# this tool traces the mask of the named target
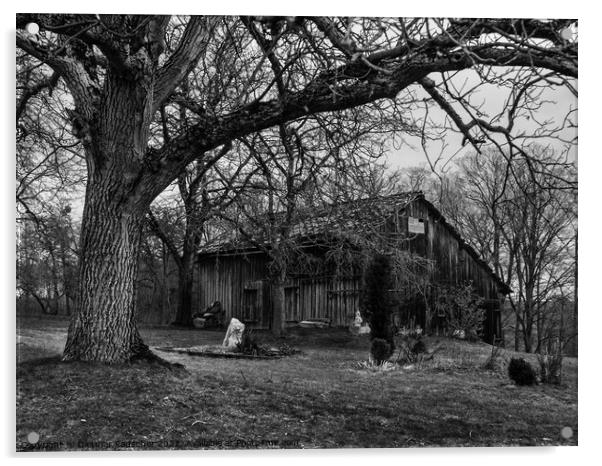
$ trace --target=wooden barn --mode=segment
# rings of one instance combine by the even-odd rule
[[[486,318],[483,329],[484,339],[489,341],[502,336],[500,304],[510,290],[446,220],[434,205],[427,201],[422,193],[411,192],[375,199],[356,201],[341,206],[333,217],[332,211],[314,213],[305,221],[294,226],[293,231],[300,243],[306,242],[314,257],[325,258],[332,241],[320,243],[317,239],[333,232],[343,222],[366,225],[370,222],[382,222],[377,231],[386,231],[391,236],[404,239],[395,243],[399,247],[428,259],[435,265],[432,280],[451,285],[470,282],[484,301]],[[270,259],[264,248],[255,247],[243,242],[223,242],[199,253],[196,286],[199,307],[203,309],[219,300],[225,311],[225,318],[235,317],[254,328],[269,328],[272,310],[268,274]],[[359,308],[361,270],[354,268],[341,275],[328,266],[311,273],[291,273],[285,285],[285,310],[287,325],[293,325],[304,320],[324,319],[334,326],[348,326]],[[423,299],[410,300],[398,309],[396,319],[399,325],[426,325]]]

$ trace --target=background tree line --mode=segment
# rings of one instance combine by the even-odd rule
[[[577,346],[577,217],[577,169],[575,160],[548,147],[534,145],[529,148],[529,157],[509,158],[507,154],[494,147],[479,153],[471,153],[459,158],[443,173],[426,169],[413,169],[412,175],[437,203],[444,214],[488,263],[502,280],[510,285],[513,291],[506,302],[504,327],[512,339],[507,343],[529,352],[538,351],[553,332],[554,336],[562,333],[565,346],[574,354]]]

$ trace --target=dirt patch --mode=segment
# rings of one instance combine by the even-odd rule
[[[182,348],[170,347],[157,347],[152,349],[164,352],[170,352],[210,358],[242,359],[278,359],[284,356],[279,354],[267,355],[244,354],[239,352],[233,352],[221,347],[209,346],[197,346],[195,347]]]

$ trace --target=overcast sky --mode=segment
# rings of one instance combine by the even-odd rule
[[[536,117],[539,122],[550,120],[552,126],[561,124],[570,109],[577,109],[577,99],[568,88],[554,86],[545,91],[541,96],[546,102],[538,112]],[[386,157],[387,163],[391,168],[403,168],[421,166],[429,166],[419,138],[405,135],[403,139],[407,142],[400,147],[391,147]],[[490,86],[479,91],[478,98],[482,100],[485,104],[483,108],[487,113],[496,114],[502,109],[508,93],[507,89],[496,89]],[[444,137],[448,147],[444,152],[443,159],[447,160],[451,157],[456,158],[473,149],[468,145],[461,151],[462,136],[449,130]],[[522,121],[515,128],[515,132],[524,131],[528,134],[538,127],[537,121]],[[427,151],[433,161],[441,152],[441,143],[427,143]],[[566,150],[565,145],[558,141],[550,139],[542,140],[540,144],[549,144],[559,152]],[[577,135],[577,128],[570,130],[566,129],[562,132],[564,139],[571,139]],[[436,109],[430,112],[431,118],[442,120],[444,116],[443,110]],[[569,149],[569,156],[576,160],[577,154],[577,146],[575,145]],[[465,75],[457,78],[463,80],[473,78]],[[439,162],[438,168],[442,165]]]

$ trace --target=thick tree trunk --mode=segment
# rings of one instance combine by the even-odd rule
[[[534,309],[533,287],[530,282],[526,287],[525,296],[525,301],[524,305],[525,307],[523,323],[523,339],[525,347],[525,352],[532,353],[533,341]]]
[[[526,323],[523,327],[523,333],[524,351],[528,353],[532,353],[532,329],[531,314],[526,312]]]
[[[194,255],[190,254],[189,257],[184,257],[181,265],[178,269],[178,306],[174,323],[178,325],[187,326],[192,326],[192,299],[194,270]]]
[[[270,251],[271,261],[269,268],[269,274],[270,292],[272,312],[271,321],[271,330],[272,334],[278,337],[285,333],[285,324],[286,320],[285,311],[285,290],[284,288],[287,277],[287,262],[280,245],[278,242],[274,242]]]
[[[80,248],[76,305],[71,321],[63,359],[114,363],[152,354],[142,341],[135,324],[136,284],[138,268],[138,256],[141,243],[141,227],[153,196],[145,195],[153,189],[152,181],[146,180],[146,186],[140,186],[148,140],[153,88],[149,75],[141,72],[138,77],[110,70],[105,79],[102,100],[94,120],[83,126],[80,134],[86,153],[88,176],[80,239]]]
[[[520,347],[520,322],[519,313],[518,315],[519,310],[517,308],[515,311],[515,319],[514,346],[514,350],[518,352]]]
[[[162,261],[161,290],[162,288],[162,311],[161,324],[168,324],[172,322],[171,301],[171,293],[169,285],[169,271],[168,269],[170,256],[167,251],[165,246],[163,246]]]
[[[278,337],[281,336],[285,333],[285,324],[286,320],[285,311],[285,294],[286,268],[279,264],[277,253],[280,252],[275,248],[273,252],[276,256],[271,264],[270,283],[270,288],[272,309],[271,330],[272,334]]]
[[[272,326],[271,330],[274,335],[278,337],[282,336],[285,331],[285,301],[284,280],[278,277],[272,281],[271,286],[272,314]]]
[[[575,253],[574,258],[575,262],[574,277],[574,301],[573,310],[572,329],[574,337],[573,338],[572,351],[571,355],[576,357],[578,354],[578,236],[576,232],[575,237]]]
[[[123,362],[148,352],[139,335],[135,323],[135,289],[143,212],[135,212],[124,203],[112,196],[107,197],[111,186],[110,179],[102,183],[93,181],[88,185],[81,233],[79,278],[76,311],[72,317],[63,358],[67,360],[75,360],[109,362]]]
[[[194,268],[197,251],[200,243],[200,234],[203,224],[200,219],[204,216],[194,203],[195,199],[191,199],[186,207],[187,223],[182,254],[179,261],[178,268],[178,276],[179,280],[178,291],[178,305],[175,324],[186,326],[192,326],[192,316],[193,312],[192,305],[193,286],[194,276]]]

